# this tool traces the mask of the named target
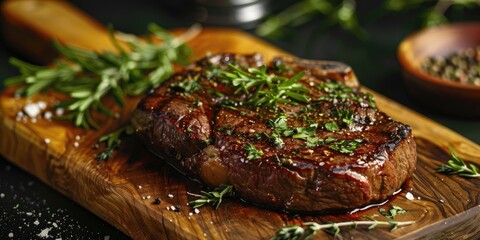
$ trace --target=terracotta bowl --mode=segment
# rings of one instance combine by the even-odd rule
[[[432,56],[441,56],[446,57],[459,50],[475,47],[480,45],[480,22],[474,23],[461,23],[445,25],[431,28],[414,33],[402,41],[398,49],[398,59],[403,69],[405,82],[409,92],[419,103],[432,110],[442,113],[451,114],[459,116],[480,118],[480,86],[447,81],[428,74],[421,69],[421,64],[428,58]]]

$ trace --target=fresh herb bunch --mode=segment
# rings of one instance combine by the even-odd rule
[[[338,237],[341,231],[340,227],[344,227],[349,226],[355,228],[358,226],[364,225],[369,226],[368,229],[370,230],[376,228],[377,226],[386,227],[390,227],[391,232],[395,230],[400,226],[410,225],[414,223],[413,221],[398,222],[396,221],[378,221],[374,219],[370,219],[367,221],[352,221],[336,223],[321,224],[314,222],[306,222],[302,223],[302,226],[297,225],[293,226],[288,226],[283,228],[277,232],[275,236],[270,239],[273,240],[288,240],[307,239],[316,234],[318,230],[324,229],[331,233],[333,233],[335,237]]]
[[[437,168],[436,171],[440,173],[444,173],[450,175],[458,175],[464,177],[469,177],[471,178],[480,177],[479,169],[476,165],[472,164],[468,164],[468,165],[461,159],[456,155],[452,149],[449,149],[451,155],[451,159],[448,160],[447,165],[442,165]]]
[[[189,202],[188,205],[193,207],[194,208],[198,208],[204,206],[204,205],[209,204],[213,206],[214,206],[217,210],[221,203],[222,203],[223,197],[227,196],[231,196],[233,192],[233,185],[221,184],[212,191],[208,192],[204,191],[200,192],[203,194],[190,194],[199,198],[195,200]]]
[[[298,102],[306,103],[312,99],[305,93],[310,93],[310,90],[300,83],[297,82],[304,76],[305,72],[300,72],[289,79],[288,78],[267,73],[267,68],[264,64],[261,68],[249,68],[245,71],[235,65],[229,64],[229,71],[224,71],[219,75],[224,83],[235,86],[236,87],[235,94],[241,92],[252,95],[247,102],[255,106],[275,107],[279,103],[295,104]]]
[[[410,0],[405,0],[401,1],[395,0],[386,0],[384,4],[385,9],[392,11],[403,11],[408,9],[421,7],[428,5],[423,14],[423,26],[426,27],[434,26],[446,23],[448,22],[448,18],[445,15],[448,9],[462,9],[478,7],[480,6],[479,0],[440,0],[432,1]]]
[[[388,218],[393,218],[400,214],[405,214],[407,211],[404,209],[396,205],[392,205],[390,209],[388,211],[383,208],[380,208],[379,211],[382,215]]]
[[[118,53],[108,52],[96,52],[54,43],[54,47],[62,57],[55,60],[54,65],[45,67],[33,65],[14,58],[9,61],[20,70],[21,75],[9,78],[5,82],[5,86],[20,85],[16,93],[21,96],[29,97],[44,90],[51,89],[68,95],[70,99],[61,102],[56,106],[64,108],[69,111],[63,118],[74,122],[75,126],[80,126],[87,129],[91,127],[95,128],[99,127],[90,114],[95,110],[107,116],[112,116],[112,111],[101,102],[108,95],[112,95],[119,106],[124,107],[124,95],[136,96],[144,93],[150,89],[157,86],[173,74],[173,64],[187,64],[191,50],[184,43],[198,33],[198,28],[194,27],[179,37],[175,37],[155,24],[150,24],[148,28],[151,34],[163,43],[159,44],[155,43],[151,38],[143,40],[131,35],[116,33],[109,27],[110,38]],[[121,43],[126,45],[129,51],[122,47]]]
[[[276,37],[281,36],[285,33],[283,31],[287,27],[296,27],[310,21],[319,15],[325,17],[325,21],[319,27],[324,29],[333,25],[338,25],[354,34],[358,39],[365,39],[367,35],[366,31],[360,26],[356,12],[356,0],[303,0],[297,2],[278,14],[269,18],[256,29],[257,34],[264,36]]]
[[[99,138],[98,143],[104,143],[105,147],[101,152],[96,155],[96,160],[99,161],[105,161],[111,158],[113,154],[114,151],[120,147],[122,141],[122,137],[126,136],[127,135],[131,135],[134,131],[133,126],[129,125],[126,126],[121,128],[111,133],[104,135],[103,136]]]

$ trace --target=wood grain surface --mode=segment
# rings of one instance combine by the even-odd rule
[[[106,119],[99,131],[88,131],[74,127],[69,123],[38,119],[35,123],[31,121],[17,121],[16,116],[27,102],[45,101],[50,104],[55,101],[54,95],[48,93],[27,99],[13,97],[14,89],[6,89],[0,96],[0,154],[83,206],[135,239],[268,239],[284,226],[304,221],[333,222],[359,219],[365,216],[375,216],[379,220],[387,220],[378,213],[378,206],[351,214],[313,215],[296,216],[256,207],[235,199],[226,200],[217,211],[210,207],[203,207],[197,215],[185,204],[195,198],[188,193],[199,193],[202,188],[199,184],[190,180],[148,152],[135,137],[129,137],[110,161],[99,163],[94,160],[97,150],[91,149],[100,135],[113,130],[125,123],[139,99],[133,98],[127,99],[127,107],[123,109],[113,108],[120,113],[120,119]],[[341,233],[345,239],[475,239],[480,233],[480,179],[469,179],[435,173],[435,168],[449,160],[448,148],[454,149],[460,158],[480,165],[480,146],[452,131],[368,89],[363,89],[375,95],[379,108],[394,118],[412,126],[418,149],[418,163],[413,178],[405,185],[404,189],[383,206],[397,205],[407,210],[406,214],[400,215],[394,219],[400,221],[414,220],[415,224],[400,228],[394,232],[379,228],[372,230],[359,228]],[[105,41],[106,33],[105,28],[81,12],[61,1],[46,1],[24,0],[4,2],[2,8],[7,39],[28,54],[36,54],[28,49],[29,41],[17,41],[18,36],[26,34],[44,42],[53,39],[92,49],[111,49],[111,44]],[[189,43],[198,59],[208,52],[233,52],[246,53],[261,52],[268,60],[273,56],[286,53],[241,31],[226,29],[205,29]],[[88,36],[88,40],[69,35],[69,31],[83,32]],[[328,239],[334,237],[324,232],[319,232],[315,237]],[[163,200],[158,206],[152,203],[158,195]],[[180,211],[166,210],[172,206],[181,206]],[[406,193],[414,195],[413,201],[406,198]],[[58,21],[59,16],[66,21]],[[44,24],[34,24],[40,20]]]

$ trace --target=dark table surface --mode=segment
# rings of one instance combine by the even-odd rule
[[[324,59],[342,61],[352,66],[363,85],[380,93],[444,125],[476,143],[480,143],[480,121],[437,114],[419,106],[407,94],[404,87],[400,67],[396,59],[396,49],[400,41],[406,36],[419,28],[423,9],[414,9],[403,12],[386,12],[381,9],[380,3],[358,1],[358,11],[362,25],[370,36],[365,40],[359,40],[350,33],[335,26],[319,30],[318,26],[323,24],[320,18],[305,25],[292,29],[284,38],[275,40],[266,40],[279,47],[300,57],[314,59]],[[128,237],[104,221],[9,162],[0,156],[0,239],[36,239],[46,235],[53,239],[128,239]],[[155,22],[166,28],[186,27],[194,22],[185,12],[184,6],[179,10],[172,9],[172,2],[167,7],[159,1],[148,0],[138,1],[108,1],[76,0],[71,2],[104,24],[112,23],[116,29],[136,34],[144,34],[148,22]],[[0,41],[0,81],[17,73],[8,63],[8,57],[13,56],[22,57],[11,51]],[[478,8],[464,12],[453,12],[449,17],[455,21],[480,21],[479,9]],[[289,0],[272,3],[271,10],[279,9],[288,4]],[[179,0],[176,5],[184,4],[189,1]]]

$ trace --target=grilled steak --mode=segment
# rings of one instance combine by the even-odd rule
[[[358,82],[348,66],[333,62],[313,61],[284,57],[276,58],[266,68],[260,55],[217,54],[203,58],[171,78],[142,99],[133,115],[133,124],[138,134],[152,151],[186,174],[211,186],[227,183],[233,185],[238,196],[250,202],[279,209],[298,211],[316,211],[350,209],[385,200],[401,187],[405,180],[411,176],[416,164],[416,146],[409,126],[395,121],[377,109],[372,95],[360,91]]]

